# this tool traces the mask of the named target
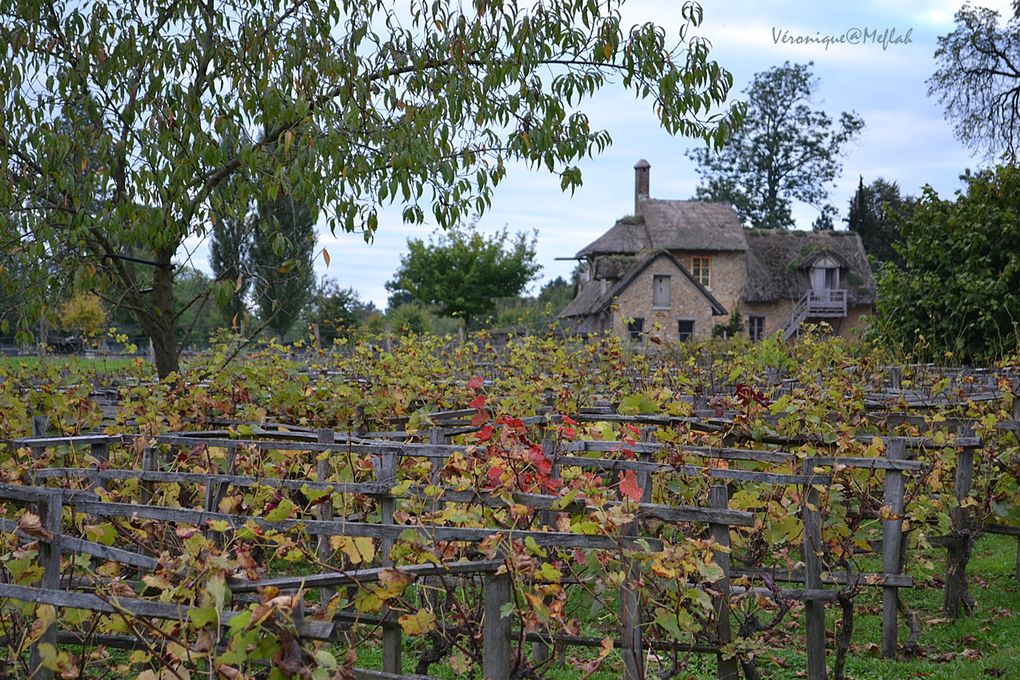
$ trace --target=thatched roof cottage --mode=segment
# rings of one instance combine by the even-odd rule
[[[620,219],[604,234],[575,254],[587,267],[575,297],[559,316],[579,332],[609,332],[641,341],[649,335],[671,340],[707,339],[717,325],[726,326],[735,312],[741,315],[745,331],[754,340],[781,331],[786,338],[794,337],[804,323],[825,322],[842,335],[862,326],[862,316],[871,312],[875,297],[875,284],[859,235],[844,231],[814,232],[745,229],[730,205],[700,201],[664,200],[649,198],[649,164],[642,159],[635,167],[635,214]]]

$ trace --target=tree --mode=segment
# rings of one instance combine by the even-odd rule
[[[572,300],[575,294],[578,275],[576,269],[570,282],[559,276],[543,285],[538,294],[537,301],[544,306],[548,305],[555,316]]]
[[[519,232],[511,243],[506,228],[494,236],[482,235],[471,225],[465,228],[454,228],[437,240],[430,240],[428,244],[419,239],[408,239],[408,254],[401,257],[401,264],[394,278],[385,285],[392,293],[404,291],[421,304],[433,306],[440,315],[463,319],[466,327],[470,327],[472,319],[495,310],[496,298],[511,297],[519,294],[541,268],[536,262],[536,239]]]
[[[951,33],[940,37],[935,55],[937,69],[928,81],[929,95],[937,98],[944,107],[946,118],[953,122],[956,137],[971,149],[988,157],[1000,156],[1007,162],[1015,162],[1020,144],[1020,4],[1014,3],[1015,13],[1003,26],[997,11],[965,4],[956,14],[956,27]]]
[[[912,197],[903,197],[897,184],[878,178],[869,185],[864,185],[862,176],[859,181],[859,187],[850,201],[847,222],[849,230],[859,233],[866,253],[879,263],[894,262],[899,265],[903,264],[902,258],[895,247],[901,240],[898,227],[910,209],[913,201]]]
[[[812,224],[812,231],[833,231],[835,227],[834,221],[837,214],[836,208],[828,204],[823,206],[818,215]]]
[[[363,302],[357,292],[352,288],[343,288],[335,281],[324,278],[318,285],[305,313],[305,322],[317,327],[320,341],[324,346],[332,343],[334,339],[343,336],[360,325],[377,310],[372,302]]]
[[[30,290],[43,290],[49,283],[52,278],[40,262],[18,257],[16,244],[9,244],[8,248],[0,249],[0,336],[11,337],[18,345],[27,346],[34,341],[45,343],[45,337],[35,337],[35,331],[44,329],[46,325],[46,308],[33,308]]]
[[[312,296],[315,283],[312,259],[315,242],[315,214],[309,206],[298,201],[291,194],[281,194],[274,198],[264,199],[259,208],[251,254],[251,271],[253,276],[256,301],[266,325],[281,339],[289,332]]]
[[[238,186],[243,179],[236,174],[224,182],[211,196],[211,213],[212,221],[210,245],[210,264],[217,282],[224,286],[224,293],[217,296],[218,305],[230,321],[232,326],[243,330],[247,307],[245,298],[251,286],[251,276],[248,266],[251,256],[255,220],[249,213],[249,206],[235,200],[236,194],[244,189]]]
[[[107,314],[102,302],[97,295],[89,293],[80,293],[71,297],[60,306],[58,312],[61,328],[74,333],[84,340],[90,341],[102,335],[107,329]]]
[[[399,199],[404,221],[422,224],[428,212],[442,229],[488,207],[494,187],[516,162],[558,174],[564,191],[580,186],[579,160],[607,148],[609,133],[591,127],[584,102],[613,80],[649,100],[666,131],[719,142],[739,117],[739,108],[717,115],[733,77],[709,57],[708,42],[691,32],[703,19],[699,5],[686,3],[678,37],[651,23],[630,27],[621,24],[621,1],[553,0],[533,4],[413,0],[407,7],[356,0],[316,3],[224,0],[218,3],[138,3],[132,0],[11,0],[0,9],[0,43],[6,45],[0,76],[0,165],[7,181],[0,182],[0,242],[22,243],[24,258],[43,258],[52,243],[65,244],[69,265],[80,285],[89,287],[106,278],[151,338],[161,377],[178,368],[173,260],[187,238],[206,236],[215,213],[251,203],[255,191],[317,207],[328,228],[373,235],[383,206]],[[213,193],[233,176],[241,179],[229,205],[214,205]],[[151,272],[152,286],[138,285],[141,270]]]
[[[747,96],[747,114],[718,153],[710,148],[690,149],[686,155],[698,164],[697,170],[702,182],[695,193],[698,199],[731,203],[746,224],[758,228],[787,228],[793,226],[791,201],[801,201],[812,205],[827,215],[828,186],[841,174],[840,154],[846,143],[858,136],[865,123],[854,113],[842,112],[836,125],[827,113],[810,107],[810,100],[820,82],[811,75],[811,65],[786,63],[757,74],[744,92]]]
[[[1020,238],[1020,169],[1008,166],[964,177],[965,190],[957,193],[955,201],[943,200],[928,186],[909,213],[900,221],[902,267],[892,264],[881,269],[878,294],[878,328],[885,339],[906,348],[929,353],[927,357],[945,361],[944,352],[952,352],[954,360],[967,362],[996,359],[1016,350],[1020,331],[1020,251],[1015,247]]]
[[[175,284],[178,294],[175,298],[178,323],[176,327],[178,346],[183,347],[207,344],[213,332],[229,323],[229,319],[225,319],[220,314],[214,313],[215,308],[213,283],[205,273],[191,267],[181,267],[175,277]]]

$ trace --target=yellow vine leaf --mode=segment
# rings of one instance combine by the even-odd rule
[[[433,630],[436,622],[435,616],[432,612],[425,609],[420,609],[414,614],[399,616],[398,621],[405,634],[412,636],[422,635]]]
[[[372,561],[375,555],[375,547],[373,541],[370,537],[333,536],[330,540],[330,544],[333,549],[341,551],[345,554],[352,564],[357,564],[368,563]]]

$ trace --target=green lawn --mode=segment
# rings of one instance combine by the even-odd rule
[[[74,370],[86,369],[106,373],[120,373],[129,368],[133,368],[136,364],[137,359],[123,356],[110,357],[96,356],[60,355],[40,357],[34,356],[0,356],[0,370],[11,368],[52,368]],[[148,359],[143,359],[144,363],[149,364]]]

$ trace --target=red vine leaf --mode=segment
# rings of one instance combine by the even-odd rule
[[[627,470],[619,473],[619,490],[622,495],[636,502],[640,502],[643,495],[643,490],[637,483],[635,470]]]

